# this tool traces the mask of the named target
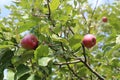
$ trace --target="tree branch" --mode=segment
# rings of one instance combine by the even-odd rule
[[[93,69],[91,68],[89,64],[80,58],[78,58],[75,56],[78,61],[79,59],[81,63],[82,62],[93,74],[97,76],[99,80],[105,80],[102,76]]]
[[[74,61],[68,62],[58,63],[54,63],[54,65],[62,65],[73,64],[81,62],[81,60],[76,60]]]
[[[98,73],[91,68],[89,64],[84,62],[84,61],[81,62],[94,74],[101,80],[104,80],[104,78]]]
[[[75,76],[79,79],[82,80],[77,74],[70,66],[69,64],[66,64],[68,68],[74,75]],[[65,59],[66,63],[68,63],[66,57],[64,56],[62,57]]]

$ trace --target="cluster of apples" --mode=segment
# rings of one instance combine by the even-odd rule
[[[29,34],[25,36],[24,37],[21,41],[21,45],[24,49],[33,50],[31,49],[35,50],[37,48],[38,44],[38,40],[36,36],[32,34]],[[96,40],[95,36],[91,34],[86,34],[88,35],[85,35],[82,42],[86,48],[90,48],[94,46],[96,44]]]
[[[86,48],[90,48],[94,46],[96,43],[96,37],[92,34],[86,34],[83,39],[82,42],[82,43]],[[108,21],[107,17],[102,17],[102,22],[106,23]]]
[[[31,34],[29,34],[25,36],[21,41],[21,46],[26,49],[30,49],[28,50],[34,49],[35,50],[38,46],[38,42],[39,44],[38,39],[35,35]],[[92,34],[86,34],[83,39],[82,42],[82,43],[86,48],[90,48],[94,46],[96,43],[96,37]],[[107,22],[107,20],[108,22],[107,17],[103,17],[102,20],[103,22]]]

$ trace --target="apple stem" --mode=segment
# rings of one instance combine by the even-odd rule
[[[84,55],[85,62],[87,62],[87,58],[85,48],[83,44],[84,43],[81,43],[83,51],[83,57]]]

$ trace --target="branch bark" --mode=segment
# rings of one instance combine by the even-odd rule
[[[76,60],[74,61],[68,62],[58,63],[54,63],[54,65],[60,65],[63,66],[61,65],[73,64],[81,62],[81,60]]]
[[[88,64],[83,61],[82,63],[94,74],[99,78],[97,79],[104,80],[104,78],[98,73],[91,68],[89,64]]]

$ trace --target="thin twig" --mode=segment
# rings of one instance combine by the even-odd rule
[[[81,60],[74,60],[76,61],[66,62],[58,63],[54,63],[54,65],[62,65],[73,64],[81,62]]]
[[[87,22],[87,21],[82,11],[80,3],[79,4],[79,10],[80,10],[83,17],[85,21],[85,25]]]
[[[95,6],[91,15],[91,19],[92,19],[94,15],[95,11],[97,7],[97,5],[99,0],[97,0]],[[90,19],[90,21],[88,25],[88,30],[89,28],[88,33],[90,33],[90,27],[92,22],[91,21]]]
[[[49,11],[48,15],[48,19],[51,19],[51,11],[49,3],[49,0],[47,0],[48,11]]]
[[[48,29],[54,34],[59,37],[59,34],[55,33],[51,28]]]
[[[53,26],[54,28],[55,26],[55,25],[51,17],[51,11],[50,7],[49,0],[47,0],[47,4],[49,13],[48,14],[48,18],[51,22]]]
[[[98,1],[100,0],[97,0],[94,8],[92,13],[91,18],[92,18],[94,14],[97,7]]]
[[[63,51],[65,51],[64,47],[62,42],[60,42],[61,46]]]
[[[81,43],[83,50],[83,55],[85,60],[85,64],[87,62],[87,58],[85,48],[83,44],[84,43]]]
[[[47,0],[48,11],[49,13],[48,14],[48,18],[51,22],[52,26],[55,27],[55,23],[51,17],[51,11],[50,7],[49,0]],[[51,32],[59,37],[59,34],[55,33],[50,27],[50,30]]]
[[[71,31],[73,35],[75,34],[74,31],[70,28],[72,27],[68,27],[70,31]]]

